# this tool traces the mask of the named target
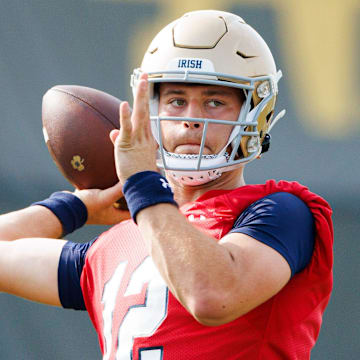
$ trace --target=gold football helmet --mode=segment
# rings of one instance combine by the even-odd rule
[[[148,73],[150,86],[150,108],[152,131],[159,145],[159,167],[170,171],[173,177],[184,184],[193,185],[203,184],[220,176],[222,172],[230,170],[242,163],[250,161],[259,156],[263,150],[267,150],[269,139],[269,133],[273,120],[275,103],[278,92],[278,82],[281,77],[281,71],[277,71],[273,57],[267,45],[260,35],[239,16],[226,12],[211,10],[188,12],[164,28],[156,35],[145,54],[140,69],[135,69],[130,83],[135,90],[140,73],[144,72]],[[242,89],[246,98],[236,122],[221,119],[158,117],[158,96],[153,84],[162,82],[179,82],[226,86]],[[161,124],[163,120],[198,122],[204,122],[203,138],[198,154],[175,154],[167,152],[162,145]],[[234,127],[225,147],[217,154],[203,155],[207,126],[211,123],[225,124]],[[277,119],[283,115],[284,110]]]

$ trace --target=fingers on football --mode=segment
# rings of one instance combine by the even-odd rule
[[[122,189],[122,184],[119,182],[117,183],[111,187],[101,191],[101,195],[102,199],[103,202],[109,205],[114,203],[116,201],[121,197],[123,196]]]

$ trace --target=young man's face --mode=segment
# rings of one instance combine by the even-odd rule
[[[206,85],[193,85],[178,83],[161,83],[159,90],[159,116],[189,117],[196,118],[205,118],[234,121],[238,119],[241,107],[244,101],[244,96],[241,90],[224,86]],[[180,154],[197,154],[199,153],[204,124],[202,122],[172,121],[161,121],[164,148],[169,152]],[[215,154],[222,150],[227,142],[233,127],[228,125],[216,124],[209,124],[203,154]]]

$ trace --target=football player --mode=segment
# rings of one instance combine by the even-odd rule
[[[243,176],[245,164],[260,157],[269,147],[269,131],[279,117],[273,117],[281,72],[277,70],[270,50],[260,35],[239,16],[226,12],[207,10],[188,13],[166,26],[154,39],[147,50],[140,68],[134,71],[131,82],[134,94],[133,112],[125,101],[120,108],[120,130],[113,130],[110,136],[114,144],[116,166],[120,184],[106,190],[89,190],[72,193],[58,192],[26,209],[3,216],[0,223],[0,237],[4,240],[19,240],[0,243],[0,290],[40,302],[87,311],[96,329],[104,359],[217,359],[308,359],[319,332],[324,311],[332,290],[332,247],[333,235],[330,208],[326,201],[296,182],[270,180],[260,185],[246,185]],[[123,191],[133,219],[120,222],[94,240],[83,244],[45,239],[60,236],[75,230],[86,222],[99,222]],[[39,239],[20,239],[25,236],[43,237]]]

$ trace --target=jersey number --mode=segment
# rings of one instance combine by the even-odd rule
[[[141,293],[144,284],[147,284],[147,288],[144,303],[131,306],[123,318],[118,331],[116,358],[118,360],[128,360],[132,359],[133,342],[136,337],[146,337],[152,335],[162,323],[165,318],[167,313],[168,295],[168,290],[166,285],[153,263],[151,258],[147,257],[143,261],[134,271],[132,274],[125,292],[124,297]],[[125,261],[119,264],[112,276],[105,285],[102,298],[103,308],[103,322],[104,326],[103,330],[105,341],[105,352],[103,360],[109,360],[112,350],[112,337],[113,315],[116,304],[116,300],[121,283],[128,263]],[[141,349],[139,355],[139,360],[158,360],[162,359],[162,347],[147,349]]]

